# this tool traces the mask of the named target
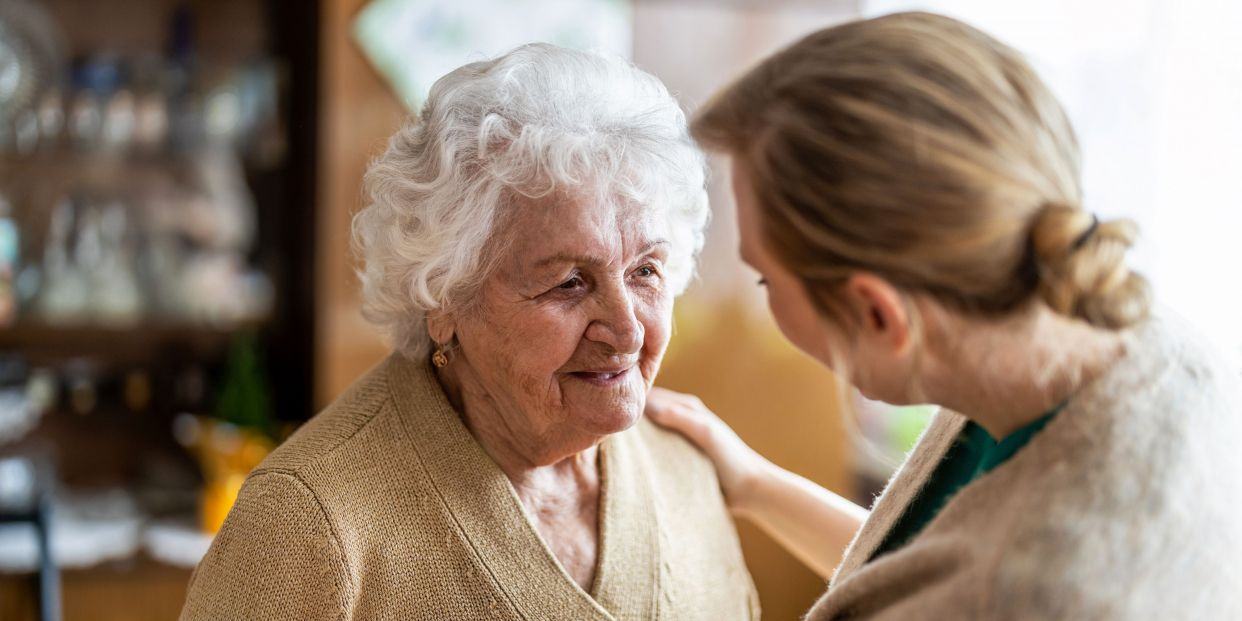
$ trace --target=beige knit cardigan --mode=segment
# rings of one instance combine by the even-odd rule
[[[1121,362],[1070,400],[1069,405],[1009,461],[962,489],[918,536],[902,548],[866,562],[958,435],[966,419],[949,412],[939,414],[887,488],[848,550],[827,592],[808,614],[808,619],[959,620],[989,619],[1042,620],[1242,620],[1242,376],[1175,319],[1152,319],[1128,334],[1128,353]]]
[[[602,478],[600,548],[594,586],[588,594],[568,576],[535,530],[507,478],[471,436],[445,398],[429,366],[393,355],[351,387],[344,396],[306,424],[250,475],[224,525],[192,578],[182,620],[574,620],[725,620],[758,618],[757,598],[711,464],[679,436],[644,422],[601,443]]]

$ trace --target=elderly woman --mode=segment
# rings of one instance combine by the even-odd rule
[[[392,337],[396,351],[303,427],[250,475],[223,528],[194,575],[182,619],[513,619],[757,619],[755,594],[710,463],[678,435],[639,421],[669,338],[673,298],[689,282],[707,216],[703,158],[688,136],[682,111],[657,79],[618,59],[538,44],[457,69],[436,82],[418,119],[397,133],[366,175],[371,202],[354,220],[367,317]]]

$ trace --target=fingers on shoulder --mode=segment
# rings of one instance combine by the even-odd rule
[[[701,399],[696,395],[674,391],[669,389],[657,386],[652,388],[648,403],[659,409],[666,410],[678,408],[696,410],[710,411]]]

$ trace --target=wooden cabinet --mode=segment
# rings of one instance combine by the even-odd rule
[[[190,570],[174,568],[143,557],[122,563],[110,563],[86,570],[62,571],[63,618],[69,621],[173,621],[179,614],[190,575]],[[37,621],[37,604],[33,594],[33,576],[0,574],[0,619],[7,621]]]

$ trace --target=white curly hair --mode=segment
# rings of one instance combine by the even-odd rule
[[[507,209],[537,208],[541,199],[562,193],[595,198],[594,204],[629,204],[662,211],[669,220],[672,250],[666,273],[673,291],[680,294],[691,280],[708,217],[705,158],[688,134],[685,115],[661,81],[618,57],[538,43],[519,47],[495,59],[466,64],[436,81],[420,114],[391,137],[384,153],[371,162],[363,183],[370,203],[353,217],[353,246],[360,263],[364,316],[388,336],[397,350],[411,359],[429,355],[431,344],[425,323],[428,313],[467,305],[492,268],[503,240],[494,229]]]

